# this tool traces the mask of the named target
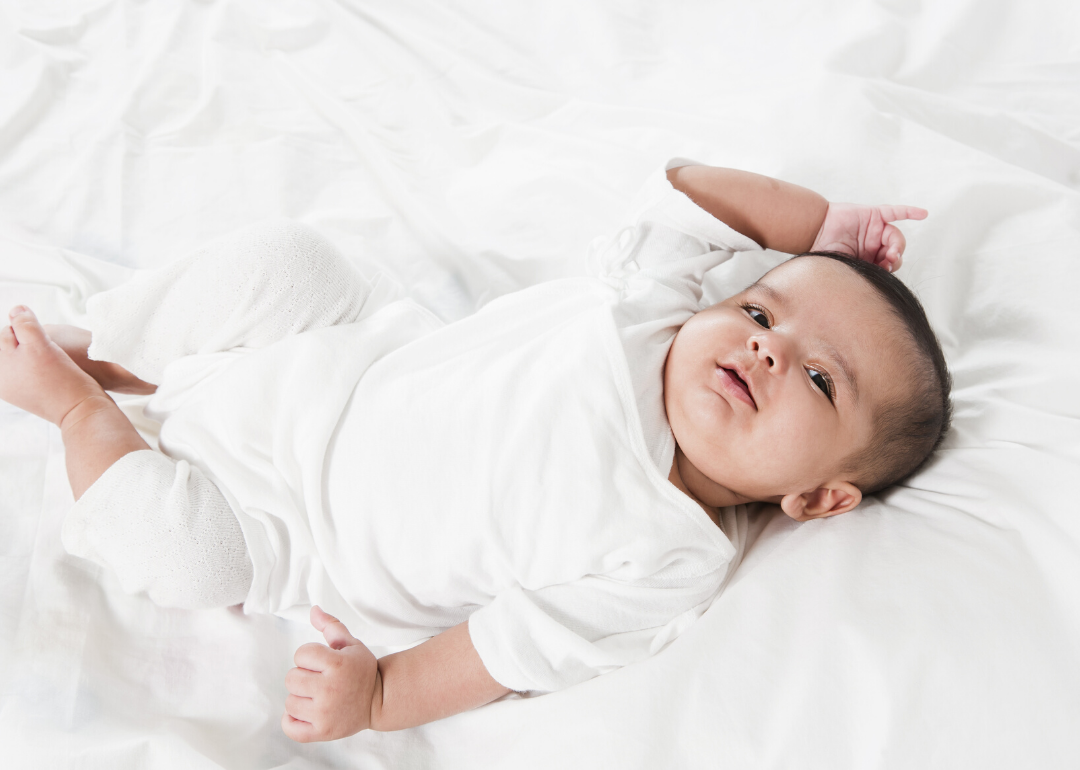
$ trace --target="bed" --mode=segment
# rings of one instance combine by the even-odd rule
[[[111,576],[63,552],[58,531],[71,499],[59,429],[0,401],[0,765],[9,768],[673,768],[1080,768],[1080,504],[1080,349],[1080,7],[1070,0],[908,0],[742,3],[573,0],[527,3],[408,0],[160,3],[74,0],[0,5],[0,311],[25,302],[47,323],[80,323],[89,296],[261,217],[288,216],[319,228],[363,271],[383,270],[445,320],[459,319],[498,295],[550,278],[584,273],[589,242],[624,225],[637,188],[667,157],[683,156],[782,177],[839,200],[908,203],[931,210],[926,222],[910,223],[903,277],[922,299],[941,338],[955,379],[953,428],[940,455],[919,475],[842,517],[798,525],[767,507],[753,517],[749,547],[729,586],[697,624],[656,657],[550,696],[515,697],[421,728],[312,745],[293,744],[278,729],[292,652],[318,634],[290,620],[218,611],[167,610],[123,593]],[[783,257],[741,255],[708,277],[709,298],[740,289]],[[156,435],[137,395],[116,398],[148,440]]]

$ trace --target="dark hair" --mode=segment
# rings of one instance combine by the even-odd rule
[[[876,265],[839,252],[820,251],[801,254],[796,257],[814,256],[832,259],[845,265],[866,281],[887,304],[895,317],[901,322],[916,350],[916,356],[907,362],[909,379],[913,386],[911,391],[900,398],[875,407],[873,436],[869,444],[848,458],[847,470],[856,474],[852,482],[866,495],[874,494],[908,478],[921,468],[942,442],[951,422],[952,408],[950,397],[952,382],[940,344],[919,301],[909,288],[892,273]]]

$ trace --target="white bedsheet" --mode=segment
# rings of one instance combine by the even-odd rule
[[[293,745],[277,728],[292,651],[316,633],[290,621],[234,613],[168,611],[122,593],[111,577],[62,552],[58,529],[70,500],[58,430],[0,402],[0,766],[16,768],[479,768],[483,767],[1072,768],[1080,765],[1080,510],[1074,489],[1080,474],[1080,310],[1080,7],[1072,0],[991,0],[737,3],[571,0],[543,3],[397,1],[339,2],[5,2],[0,12],[0,312],[25,301],[47,322],[79,323],[86,298],[140,267],[164,264],[212,237],[265,216],[290,216],[317,226],[362,268],[385,262],[413,295],[447,320],[460,317],[496,295],[549,277],[579,273],[589,239],[619,227],[633,191],[656,164],[675,154],[755,170],[810,186],[833,199],[909,203],[930,209],[930,219],[907,226],[909,250],[901,276],[920,294],[943,340],[955,379],[955,427],[938,459],[919,477],[843,517],[798,526],[768,513],[732,585],[698,623],[659,656],[562,692],[533,699],[510,699],[422,728],[310,746]],[[750,280],[780,257],[735,260],[712,277],[712,295]],[[136,397],[123,405],[152,439]]]

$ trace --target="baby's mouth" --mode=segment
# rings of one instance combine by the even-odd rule
[[[719,367],[723,373],[727,376],[729,383],[743,392],[747,400],[756,408],[756,402],[750,392],[749,386],[736,370],[723,367]]]

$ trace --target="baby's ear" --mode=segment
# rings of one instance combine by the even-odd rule
[[[833,482],[809,492],[785,495],[780,504],[783,511],[792,518],[798,521],[804,521],[832,516],[850,511],[861,502],[862,495],[860,490],[849,482]]]

